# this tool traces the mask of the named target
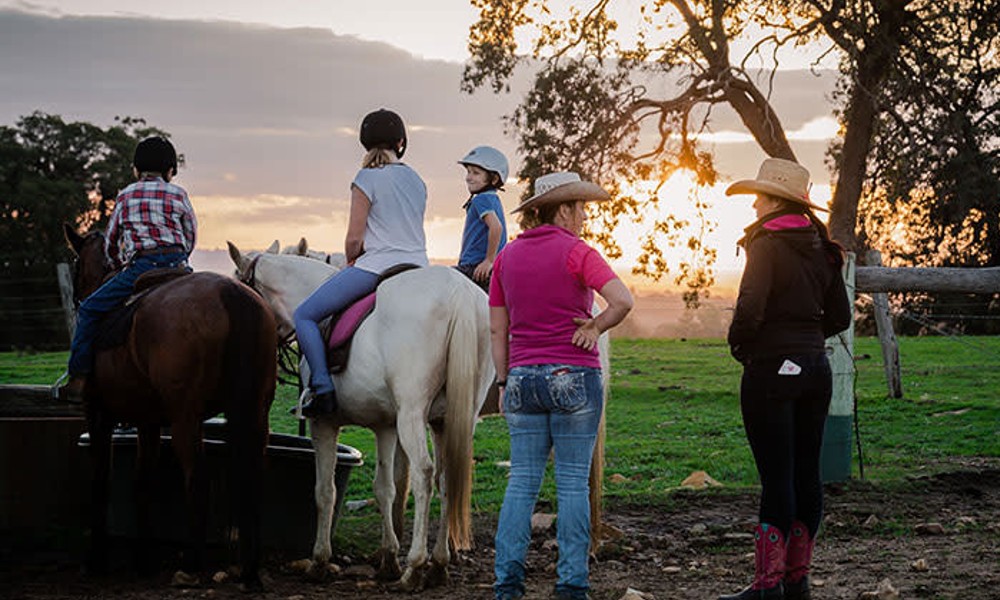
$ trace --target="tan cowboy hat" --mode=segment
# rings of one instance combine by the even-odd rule
[[[810,176],[809,171],[804,167],[793,161],[777,158],[769,158],[764,160],[759,169],[756,179],[750,180],[740,180],[730,185],[726,191],[726,195],[749,194],[763,193],[792,201],[820,211],[830,212],[827,208],[814,204],[809,200]]]
[[[535,181],[534,186],[535,194],[522,202],[510,213],[516,213],[533,206],[571,201],[607,201],[611,199],[609,194],[595,183],[583,181],[577,173],[571,172],[555,172],[538,177]]]

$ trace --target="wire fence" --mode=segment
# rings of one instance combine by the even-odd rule
[[[14,265],[0,265],[0,350],[63,350],[68,348],[70,339],[57,276],[55,264]]]

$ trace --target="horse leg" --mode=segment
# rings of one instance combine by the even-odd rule
[[[427,574],[426,581],[427,587],[435,587],[448,584],[449,580],[447,568],[450,561],[448,506],[448,498],[443,460],[444,438],[443,424],[432,424],[432,430],[434,445],[434,479],[437,485],[440,502],[440,514],[439,525],[435,543],[431,557],[431,564]]]
[[[197,576],[192,574],[201,572],[204,562],[204,549],[207,526],[207,474],[201,423],[197,421],[178,421],[171,425],[172,446],[183,472],[189,521],[189,540],[182,564],[182,570],[194,578],[185,578],[184,583],[193,585],[197,583]],[[176,574],[175,580],[186,577],[181,574]]]
[[[401,542],[404,534],[405,512],[410,492],[409,469],[409,461],[396,436],[395,455],[393,466],[395,486],[395,493],[392,510],[392,522],[396,538]]]
[[[383,523],[381,544],[375,558],[378,564],[376,577],[381,580],[392,581],[399,579],[401,571],[398,559],[400,544],[394,525],[396,490],[394,468],[398,445],[398,438],[394,428],[389,427],[375,430],[377,463],[374,484],[375,493]]]
[[[340,429],[327,419],[321,418],[311,420],[311,433],[315,454],[316,479],[314,492],[317,512],[315,540],[312,555],[313,560],[312,575],[324,576],[327,572],[327,566],[332,556],[331,530],[336,498],[335,474],[337,458],[337,442]]]
[[[406,591],[416,591],[424,586],[423,575],[427,561],[427,542],[433,470],[433,465],[428,451],[426,433],[426,423],[422,406],[415,399],[403,397],[399,403],[405,407],[397,415],[397,431],[404,450],[410,458],[410,475],[413,489],[414,503],[414,522],[410,550],[407,557],[406,568],[400,581],[401,588]]]
[[[89,574],[100,575],[108,573],[109,553],[107,522],[109,505],[111,456],[112,424],[106,416],[91,408],[94,413],[89,418],[90,449],[94,467],[91,503],[91,542],[90,553],[85,563],[85,569]]]
[[[138,430],[137,466],[135,487],[136,525],[137,537],[134,555],[138,572],[143,575],[152,575],[155,570],[155,562],[152,549],[153,543],[151,513],[150,509],[155,478],[155,469],[159,454],[160,434],[158,425],[142,425]]]

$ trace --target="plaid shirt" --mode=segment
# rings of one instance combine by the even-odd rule
[[[155,176],[148,176],[129,185],[118,194],[107,230],[107,254],[116,266],[128,264],[138,251],[155,249],[166,246],[181,246],[188,255],[194,250],[197,224],[192,206],[184,189]]]

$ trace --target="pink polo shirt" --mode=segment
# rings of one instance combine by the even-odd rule
[[[590,318],[595,290],[599,290],[617,276],[599,253],[567,230],[553,225],[543,225],[527,231],[511,242],[499,253],[493,266],[489,302],[490,306],[507,308],[510,324],[509,367],[545,364],[566,364],[600,367],[597,349],[590,351],[572,345],[572,337],[577,327],[573,318]]]

